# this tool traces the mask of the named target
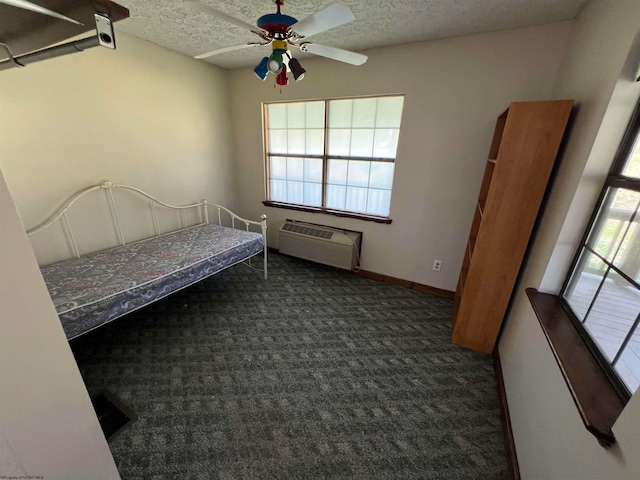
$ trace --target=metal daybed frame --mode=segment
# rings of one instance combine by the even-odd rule
[[[263,276],[267,280],[266,216],[262,214],[260,222],[242,218],[221,205],[211,204],[204,200],[193,204],[178,206],[165,203],[136,188],[107,181],[101,184],[88,187],[71,196],[60,209],[40,225],[26,232],[30,238],[60,222],[74,258],[40,267],[68,339],[72,339],[236,264],[263,252]],[[98,190],[105,192],[108,205],[119,246],[84,255],[80,251],[68,215],[69,208],[85,195]],[[154,234],[146,239],[126,243],[113,192],[116,188],[131,191],[150,202]],[[160,228],[157,211],[157,206],[179,211],[181,228],[163,233]],[[189,226],[185,213],[190,209],[197,213],[198,220]],[[211,222],[209,211],[212,207],[217,213],[217,224]],[[251,226],[260,228],[260,233],[252,232]],[[231,225],[223,227],[223,219]],[[236,228],[237,223],[245,229]]]

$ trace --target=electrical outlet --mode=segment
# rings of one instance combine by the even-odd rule
[[[432,269],[435,271],[439,271],[441,270],[442,262],[441,260],[434,260]]]

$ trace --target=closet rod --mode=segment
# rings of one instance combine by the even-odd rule
[[[89,48],[95,47],[100,44],[98,35],[47,48],[15,57],[11,56],[6,60],[0,62],[0,70],[5,70],[16,67],[21,67],[33,63],[69,54],[83,51]],[[7,53],[10,53],[6,46]]]

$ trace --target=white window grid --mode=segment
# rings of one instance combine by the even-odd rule
[[[379,102],[377,101],[373,125],[365,127],[353,127],[353,119],[355,108],[351,108],[351,116],[350,127],[332,128],[329,124],[329,110],[332,102],[337,100],[319,100],[324,102],[324,110],[323,133],[324,137],[323,154],[303,153],[291,153],[287,142],[287,152],[271,151],[269,139],[272,131],[306,130],[319,129],[318,127],[292,129],[288,127],[276,128],[269,127],[267,118],[266,141],[266,158],[270,165],[273,158],[285,158],[285,173],[284,178],[268,176],[268,191],[267,198],[271,201],[272,180],[287,182],[287,203],[294,203],[289,201],[289,183],[301,184],[304,193],[304,184],[322,184],[321,207],[360,213],[367,213],[368,208],[356,210],[346,208],[349,189],[362,189],[367,191],[366,207],[370,205],[371,195],[377,191],[389,193],[389,198],[393,187],[382,188],[371,185],[371,166],[376,162],[395,164],[400,127],[379,127],[378,122],[378,112]],[[375,142],[375,133],[382,130],[392,130],[396,132],[394,157],[388,156],[380,157],[357,155],[337,155],[329,153],[329,138],[332,130],[349,130],[351,141],[352,132],[359,130],[373,130]],[[288,158],[311,159],[317,159],[323,161],[322,178],[320,182],[305,181],[303,169],[303,180],[289,180],[289,165]],[[349,168],[350,162],[362,162],[369,162],[369,172],[366,185],[353,185],[349,183]],[[329,181],[329,165],[332,160],[347,162],[347,173],[344,183],[337,183]],[[328,186],[344,187],[342,202],[344,208],[327,207],[328,199]],[[377,100],[386,96],[346,99],[356,101],[362,98],[373,98]],[[316,204],[307,203],[303,196],[303,202],[295,204],[316,206]],[[385,97],[402,97],[400,94]],[[305,150],[308,137],[305,133]],[[372,151],[375,147],[375,143],[372,143]],[[298,102],[305,104],[311,102]],[[349,141],[350,149],[353,147]],[[288,111],[284,114],[288,116]],[[291,103],[283,103],[287,105]]]

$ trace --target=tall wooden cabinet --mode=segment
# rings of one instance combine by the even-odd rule
[[[496,125],[454,300],[454,309],[452,342],[488,354],[493,350],[522,262],[573,104],[572,100],[525,102],[512,103],[506,112],[499,116]]]

